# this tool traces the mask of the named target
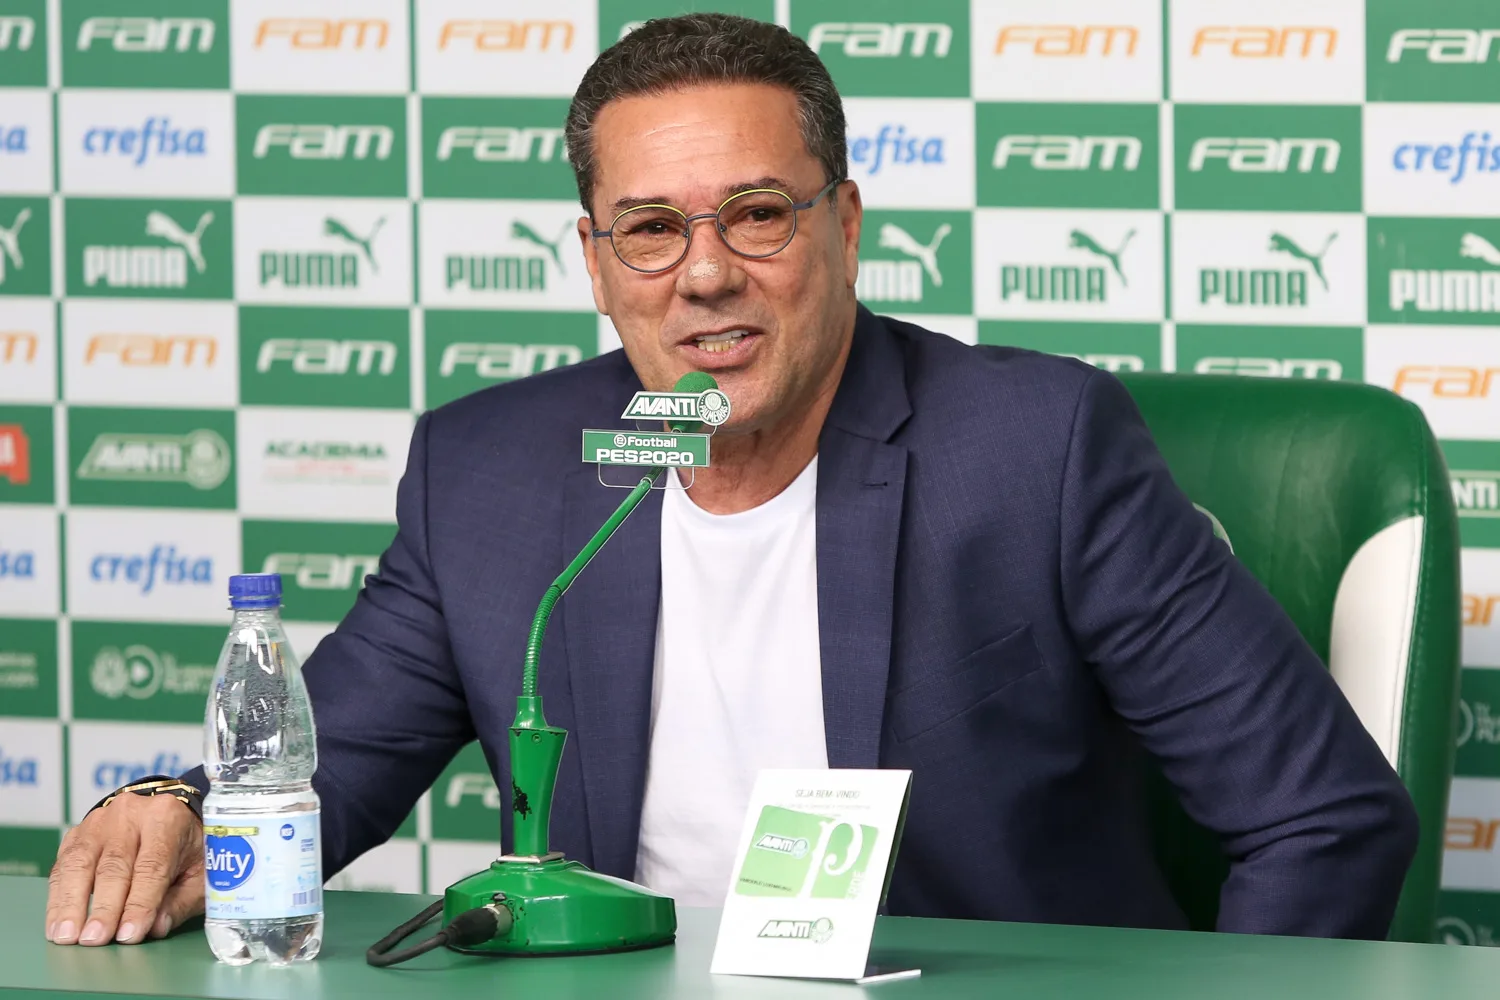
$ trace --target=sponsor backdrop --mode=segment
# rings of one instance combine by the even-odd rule
[[[197,762],[204,695],[226,624],[226,576],[241,570],[282,572],[293,646],[305,656],[344,613],[393,534],[393,497],[416,414],[471,391],[614,349],[614,329],[595,315],[573,226],[579,211],[560,128],[572,89],[597,52],[641,20],[681,9],[674,0],[62,0],[0,0],[0,872],[44,873],[64,828],[123,780]],[[868,207],[858,292],[866,303],[971,342],[1021,345],[1073,355],[1106,368],[1370,381],[1420,403],[1445,445],[1464,531],[1464,703],[1444,877],[1443,939],[1493,945],[1500,937],[1500,228],[1500,11],[1491,0],[983,0],[728,0],[723,6],[790,26],[826,60],[847,99],[850,168]],[[473,747],[453,763],[395,838],[336,879],[338,885],[433,891],[491,859],[501,798]]]

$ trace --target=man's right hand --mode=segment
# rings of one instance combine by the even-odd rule
[[[92,812],[64,838],[50,876],[45,926],[46,939],[57,944],[101,945],[116,940],[127,945],[165,936],[172,928],[204,910],[204,853],[202,824],[190,807],[170,795],[145,796],[125,793]]]

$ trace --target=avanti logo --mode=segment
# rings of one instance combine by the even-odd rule
[[[20,207],[8,226],[0,227],[0,286],[6,282],[7,265],[11,270],[18,271],[23,270],[25,263],[20,244],[20,232],[31,217],[30,207]]]
[[[1232,58],[1267,59],[1281,59],[1290,56],[1302,59],[1319,56],[1326,59],[1333,57],[1338,41],[1339,31],[1333,26],[1204,26],[1195,33],[1190,55],[1196,58],[1221,52]]]
[[[174,367],[211,369],[215,366],[218,343],[212,337],[174,334],[160,335],[144,333],[104,333],[92,336],[87,343],[84,354],[84,366],[92,366],[106,359],[119,367]]]
[[[1081,250],[1106,262],[1102,264],[1085,264],[1071,261],[1045,264],[1002,264],[1001,269],[1000,291],[1002,301],[1020,298],[1030,302],[1092,302],[1103,303],[1108,301],[1108,272],[1113,271],[1122,286],[1128,286],[1121,259],[1135,234],[1133,227],[1126,232],[1115,249],[1111,251],[1082,229],[1074,229],[1069,233],[1068,249]]]
[[[255,159],[266,159],[274,149],[284,147],[289,157],[295,160],[342,160],[349,156],[358,161],[371,157],[378,160],[389,160],[395,141],[395,131],[388,126],[373,124],[340,125],[272,123],[260,127],[257,131],[252,154]]]
[[[169,244],[104,245],[90,244],[83,247],[83,282],[86,288],[101,284],[110,289],[127,289],[184,288],[189,280],[188,265],[190,261],[195,273],[203,274],[208,266],[201,245],[205,231],[215,218],[212,211],[203,211],[190,231],[164,211],[152,209],[145,216],[144,235],[158,238]]]
[[[874,136],[861,135],[852,137],[849,143],[849,159],[852,164],[858,164],[869,177],[879,174],[882,169],[894,165],[925,164],[941,164],[945,162],[944,137],[937,136],[908,135],[905,124],[882,124]]]
[[[190,52],[208,53],[213,47],[216,33],[214,21],[205,18],[163,17],[89,17],[82,22],[76,40],[76,50],[84,52],[91,50],[96,42],[107,42],[114,51],[125,53],[148,53],[168,51]]]
[[[254,48],[284,47],[292,51],[343,49],[363,50],[367,48],[378,50],[385,48],[390,35],[390,24],[383,19],[268,18],[259,22],[255,32]]]
[[[1392,165],[1396,171],[1417,173],[1428,172],[1448,176],[1450,184],[1458,184],[1467,176],[1471,158],[1475,172],[1500,172],[1500,145],[1490,147],[1491,135],[1488,131],[1477,133],[1471,131],[1465,133],[1458,144],[1404,143],[1397,146],[1393,152]]]
[[[449,254],[444,259],[445,284],[447,289],[462,288],[475,291],[522,291],[547,292],[548,261],[556,267],[560,276],[567,274],[560,255],[563,242],[574,229],[574,223],[565,223],[555,240],[548,240],[522,219],[513,219],[510,228],[511,241],[530,244],[544,251],[540,254],[516,255],[495,255]]]
[[[565,52],[571,50],[575,36],[575,26],[571,21],[561,20],[458,19],[445,22],[439,30],[437,45],[439,51],[460,47],[483,53],[532,51],[545,52]]]
[[[810,848],[809,842],[805,838],[780,836],[775,834],[767,833],[759,837],[753,845],[754,849],[761,850],[797,858],[804,857]]]
[[[1134,171],[1139,167],[1142,149],[1141,140],[1133,136],[1002,135],[995,145],[991,166],[996,169],[1004,169],[1011,165],[1012,157],[1019,157],[1035,170],[1059,170],[1088,171],[1096,168],[1103,171],[1113,171],[1118,163],[1124,171]]]
[[[810,941],[816,943],[825,943],[833,937],[834,929],[832,921],[826,917],[813,920],[787,920],[771,919],[764,924],[756,936],[761,939],[772,939]]]
[[[1459,517],[1500,517],[1500,471],[1451,469],[1450,474],[1451,489]]]
[[[230,449],[223,437],[211,430],[197,429],[181,435],[120,432],[104,432],[96,437],[76,472],[79,479],[185,484],[197,490],[211,490],[221,485],[228,477],[231,467]]]
[[[1292,169],[1292,161],[1296,158],[1296,172],[1304,174],[1311,173],[1320,163],[1323,174],[1336,172],[1342,146],[1337,140],[1330,138],[1303,138],[1229,137],[1213,136],[1199,139],[1193,142],[1187,168],[1194,172],[1203,171],[1210,161],[1224,160],[1229,172],[1285,173]]]
[[[1307,268],[1292,267],[1285,270],[1207,267],[1199,269],[1199,300],[1201,304],[1216,304],[1239,307],[1304,307],[1308,305],[1308,278],[1311,271],[1326,292],[1328,286],[1321,262],[1337,236],[1337,232],[1330,233],[1316,253],[1303,249],[1294,239],[1280,232],[1272,232],[1269,243],[1270,252],[1284,254],[1307,263]]]
[[[207,695],[216,669],[214,664],[179,664],[176,656],[169,652],[160,652],[145,644],[132,644],[124,647],[106,646],[99,649],[92,662],[89,675],[90,685],[94,692],[111,701],[127,697],[136,700],[149,699],[161,691],[182,696]]]
[[[199,157],[206,155],[207,136],[203,128],[174,128],[169,117],[146,117],[140,128],[105,126],[92,126],[83,133],[82,150],[86,156],[117,156],[129,159],[134,167],[141,167],[150,156],[164,157],[184,156]]]
[[[328,215],[323,222],[322,235],[352,246],[361,253],[347,251],[338,253],[326,250],[263,250],[259,256],[259,283],[261,287],[302,288],[359,288],[361,279],[361,258],[373,273],[379,273],[372,246],[386,220],[383,216],[377,219],[366,236],[361,237],[340,219]]]

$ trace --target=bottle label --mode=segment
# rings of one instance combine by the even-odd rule
[[[223,825],[205,825],[206,915],[208,919],[257,920],[312,916],[322,911],[320,811],[298,813],[238,816]]]

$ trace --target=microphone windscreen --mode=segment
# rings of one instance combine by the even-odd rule
[[[699,371],[689,371],[678,380],[672,391],[677,392],[687,392],[698,393],[711,388],[717,388],[717,381],[707,373]]]

